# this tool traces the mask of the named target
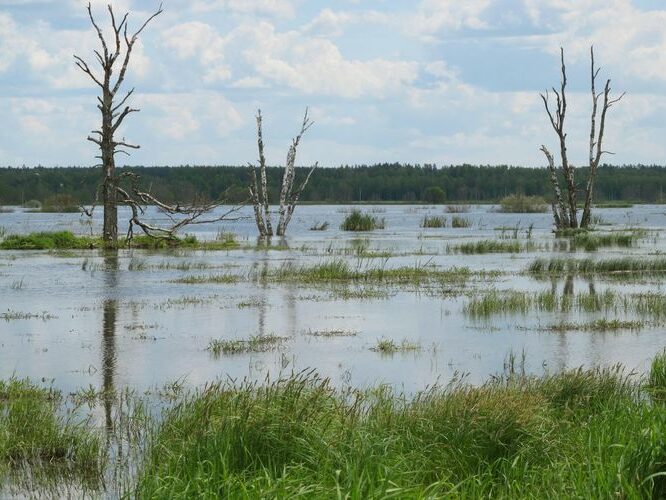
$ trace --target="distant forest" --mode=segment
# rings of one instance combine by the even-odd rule
[[[484,203],[495,202],[510,194],[538,195],[550,199],[551,193],[546,169],[504,166],[478,166],[464,165],[438,168],[432,165],[377,164],[370,166],[347,166],[317,169],[301,198],[303,202],[341,203],[362,202],[419,202],[438,203],[459,202]],[[225,195],[231,203],[247,199],[248,168],[228,166],[182,166],[178,167],[125,167],[120,172],[130,170],[141,176],[142,185],[164,200],[184,202],[200,196],[214,201]],[[0,168],[0,205],[19,205],[30,200],[44,201],[56,195],[68,195],[80,203],[91,203],[101,176],[101,169],[76,167],[56,168],[10,168]],[[666,183],[666,166],[601,166],[596,181],[596,201],[663,202]],[[272,196],[277,200],[281,168],[269,168],[268,173]],[[577,171],[579,185],[583,185],[587,177],[586,169],[580,167]],[[304,176],[304,169],[299,169],[297,175]]]

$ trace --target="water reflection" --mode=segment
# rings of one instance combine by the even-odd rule
[[[575,293],[575,274],[569,274],[563,279],[562,296],[563,299],[572,297]],[[551,293],[554,295],[558,295],[558,287],[561,280],[557,277],[551,277]],[[596,288],[594,280],[592,278],[588,278],[587,283],[589,295],[596,295]]]
[[[107,440],[113,429],[113,421],[112,414],[115,389],[116,347],[117,309],[118,305],[115,293],[118,283],[119,260],[117,251],[108,251],[104,257],[104,280],[107,296],[104,300],[102,320],[102,389],[107,435]]]

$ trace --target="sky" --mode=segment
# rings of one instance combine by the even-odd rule
[[[604,148],[616,153],[605,160],[617,164],[666,162],[666,1],[653,0],[164,0],[164,12],[144,30],[133,52],[124,89],[136,88],[131,105],[142,110],[128,117],[118,135],[142,147],[129,158],[119,157],[120,165],[243,165],[257,160],[255,111],[262,109],[268,163],[283,165],[291,138],[297,133],[306,105],[315,122],[300,146],[296,164],[331,166],[384,162],[545,166],[540,144],[557,151],[556,141],[538,94],[559,83],[559,49],[564,46],[569,80],[568,134],[570,159],[576,165],[586,164],[591,110],[589,48],[594,44],[596,62],[601,67],[599,87],[609,77],[615,94],[628,93],[609,113]],[[85,0],[0,0],[0,165],[86,166],[95,164],[96,147],[85,138],[101,122],[96,105],[97,86],[74,65],[74,53],[86,59],[93,69],[98,41],[87,17]],[[117,15],[129,11],[130,28],[139,26],[160,4],[152,0],[118,0],[111,2]],[[98,24],[108,27],[107,0],[92,1]]]

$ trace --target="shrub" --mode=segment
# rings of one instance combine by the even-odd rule
[[[50,197],[45,200],[41,207],[41,212],[62,213],[78,213],[80,210],[79,205],[71,195],[62,194],[60,195],[55,195]]]
[[[444,190],[438,186],[431,186],[426,188],[424,194],[424,198],[426,202],[436,204],[440,204],[444,202],[446,197]]]

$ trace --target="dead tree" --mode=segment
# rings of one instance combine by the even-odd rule
[[[567,107],[566,91],[567,79],[563,48],[561,48],[561,81],[560,90],[551,88],[556,97],[556,108],[554,114],[550,109],[548,92],[540,95],[552,127],[558,138],[560,150],[561,169],[565,183],[564,188],[566,199],[560,186],[560,178],[553,156],[544,144],[540,147],[548,162],[549,175],[554,194],[552,208],[555,225],[557,229],[571,228],[588,228],[591,219],[590,214],[596,172],[602,155],[609,152],[602,149],[603,136],[605,127],[606,114],[609,108],[623,97],[624,93],[615,99],[610,99],[610,78],[606,83],[604,91],[597,95],[595,85],[599,69],[595,69],[593,47],[591,47],[591,88],[593,103],[591,122],[588,180],[584,191],[585,202],[581,219],[579,224],[578,220],[577,195],[577,187],[575,181],[575,167],[569,162],[566,141],[565,122]],[[598,114],[598,100],[603,94],[604,98],[598,134],[596,128],[596,121]]]
[[[132,144],[123,139],[115,139],[118,130],[128,116],[140,110],[126,104],[134,92],[134,87],[121,97],[119,93],[124,82],[132,51],[139,36],[150,22],[163,12],[162,5],[132,34],[128,31],[128,12],[118,22],[111,5],[107,5],[112,31],[112,38],[108,40],[94,18],[90,2],[87,9],[90,21],[96,32],[102,49],[94,51],[95,58],[101,67],[100,75],[81,57],[74,55],[76,65],[101,89],[97,104],[102,120],[101,129],[93,130],[87,140],[99,146],[100,154],[95,157],[101,160],[103,178],[96,196],[97,201],[101,190],[103,207],[103,240],[106,246],[115,246],[118,238],[118,221],[117,208],[119,204],[128,206],[131,210],[126,241],[131,241],[134,226],[140,227],[144,233],[154,238],[173,239],[177,231],[186,225],[217,222],[224,219],[239,208],[232,208],[222,215],[204,220],[200,217],[223,203],[194,202],[188,205],[168,204],[160,201],[149,192],[140,188],[138,175],[128,172],[116,176],[115,155],[120,154],[129,155],[128,149],[140,149],[139,145]],[[154,205],[171,221],[167,227],[160,227],[142,220],[146,205]],[[92,216],[93,209],[83,210],[88,216]]]
[[[305,178],[300,184],[298,188],[294,190],[296,171],[295,165],[297,150],[303,135],[313,124],[308,115],[308,109],[306,108],[301,128],[298,134],[293,140],[288,152],[282,178],[279,203],[279,216],[276,233],[280,237],[284,236],[296,206],[303,191],[307,185],[313,172],[318,164],[316,163],[310,168]],[[261,110],[259,109],[256,117],[257,127],[257,134],[259,157],[259,177],[254,165],[250,164],[250,183],[249,190],[250,198],[253,204],[255,219],[260,237],[264,238],[273,236],[273,227],[271,218],[269,194],[266,169],[266,161],[264,153],[263,135]]]

